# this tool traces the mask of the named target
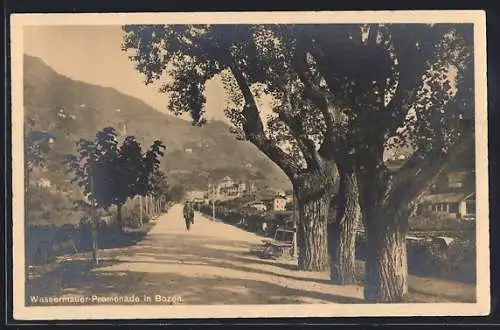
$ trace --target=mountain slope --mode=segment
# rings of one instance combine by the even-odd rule
[[[81,138],[91,139],[96,131],[110,125],[121,132],[126,128],[126,135],[134,135],[147,147],[155,139],[161,139],[167,147],[167,152],[163,160],[162,165],[173,183],[181,183],[191,189],[204,189],[209,179],[218,180],[229,174],[233,179],[254,180],[260,185],[285,190],[289,185],[288,180],[281,170],[249,142],[237,141],[229,131],[229,126],[219,121],[210,122],[203,127],[194,127],[188,122],[170,115],[161,113],[140,100],[121,93],[112,88],[99,86],[76,81],[57,73],[38,58],[24,55],[24,96],[25,118],[29,117],[35,120],[36,128],[50,131],[56,138],[53,150],[49,156],[51,177],[55,180],[62,180],[61,161],[64,154],[75,153],[74,143]]]

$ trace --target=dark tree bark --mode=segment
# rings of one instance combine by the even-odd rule
[[[331,163],[324,161],[321,165],[321,169],[314,171],[306,171],[297,176],[293,183],[297,200],[299,212],[299,219],[297,235],[298,259],[298,266],[300,270],[317,271],[322,271],[328,269],[329,263],[327,221],[334,189],[334,184],[337,177],[336,167]]]
[[[300,220],[298,226],[297,241],[298,239],[298,266],[300,270],[318,271],[322,271],[328,268],[327,231],[327,221],[328,211],[330,204],[330,198],[327,194],[316,199],[298,203],[299,208]]]
[[[383,161],[383,146],[376,150],[365,154],[364,165],[358,174],[360,191],[360,198],[363,213],[362,217],[365,229],[367,253],[366,257],[364,291],[365,299],[370,302],[395,303],[403,302],[408,291],[408,280],[406,242],[406,237],[410,212],[409,204],[411,200],[409,196],[400,196],[397,202],[392,197],[394,188],[393,184],[397,185]],[[407,207],[403,208],[402,200],[404,199]]]
[[[356,238],[356,231],[358,226],[360,215],[359,195],[356,174],[352,168],[342,166],[339,161],[337,164],[339,170],[340,182],[339,190],[335,198],[336,206],[336,211],[335,220],[331,225],[330,238],[333,242],[331,244],[331,279],[336,284],[344,285],[351,284],[356,282],[355,274]]]
[[[407,258],[406,237],[408,225],[408,214],[404,215],[399,215],[383,213],[387,208],[381,208],[377,211],[373,211],[367,214],[366,230],[367,238],[367,259],[365,267],[365,282],[364,291],[365,299],[370,302],[395,303],[404,302],[406,296],[408,292],[408,271]]]

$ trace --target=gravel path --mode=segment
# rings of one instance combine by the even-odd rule
[[[251,248],[262,244],[262,238],[254,234],[220,222],[212,222],[203,215],[196,213],[195,222],[190,231],[186,230],[182,214],[182,205],[174,205],[169,211],[158,219],[156,224],[140,243],[134,246],[113,250],[103,251],[102,255],[108,259],[99,267],[95,269],[80,283],[68,286],[62,290],[64,295],[81,295],[85,296],[98,295],[103,297],[133,295],[141,297],[152,297],[153,302],[158,295],[170,301],[181,298],[183,304],[287,304],[310,303],[363,303],[363,291],[360,285],[339,286],[330,284],[328,273],[297,271],[293,262],[287,262],[261,259],[251,252]],[[421,290],[412,300],[433,302],[449,300],[442,297],[433,297]],[[425,281],[427,286],[433,281]]]

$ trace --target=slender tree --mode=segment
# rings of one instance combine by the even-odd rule
[[[74,174],[74,179],[84,190],[85,195],[96,201],[96,206],[107,210],[112,205],[117,205],[117,218],[119,226],[123,227],[121,211],[123,205],[128,199],[137,195],[145,196],[154,189],[151,178],[154,172],[159,170],[159,157],[164,156],[162,151],[165,147],[161,141],[154,141],[150,149],[143,153],[139,142],[132,136],[127,136],[119,147],[115,130],[110,126],[96,133],[95,141],[80,140],[77,145],[79,156],[72,155],[66,156],[70,171]]]
[[[117,221],[120,227],[123,228],[122,213],[122,208],[128,198],[132,198],[138,194],[143,190],[141,186],[140,176],[144,174],[143,169],[142,158],[143,156],[140,144],[134,136],[126,136],[119,148],[119,153],[117,154],[116,165],[114,174],[115,188],[115,201],[117,208]]]
[[[156,203],[156,209],[158,213],[162,212],[162,206],[167,200],[169,195],[170,187],[168,183],[167,177],[164,172],[160,170],[156,170],[153,175],[152,182],[152,195],[154,196]]]

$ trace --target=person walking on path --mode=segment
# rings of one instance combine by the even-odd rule
[[[187,230],[189,231],[190,229],[191,224],[194,224],[194,211],[192,205],[187,201],[186,200],[183,211],[184,218],[186,225]]]

